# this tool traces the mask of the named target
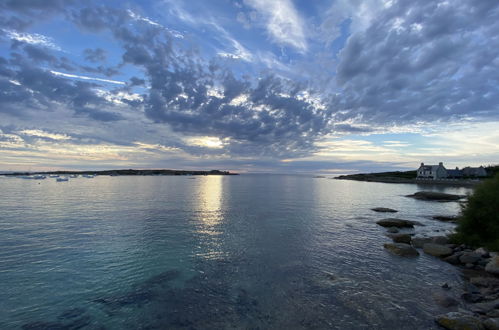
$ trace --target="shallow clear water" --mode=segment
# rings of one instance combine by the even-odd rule
[[[369,208],[383,206],[400,210],[396,217],[423,222],[414,231],[419,235],[435,235],[452,229],[452,225],[431,220],[431,215],[456,215],[459,210],[459,204],[418,201],[404,196],[422,189],[464,194],[468,189],[331,180],[297,176],[263,175],[194,177],[149,176],[79,178],[57,183],[54,178],[41,181],[0,177],[0,329],[91,329],[240,328],[423,329],[435,328],[433,316],[446,310],[435,304],[431,296],[445,282],[455,289],[462,284],[457,269],[427,255],[409,259],[391,255],[383,249],[383,243],[390,241],[375,221],[392,215],[372,212]]]

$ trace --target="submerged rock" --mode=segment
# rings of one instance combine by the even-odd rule
[[[499,275],[499,256],[494,256],[487,264],[485,267],[485,270],[489,273],[497,275]]]
[[[411,242],[411,235],[407,234],[400,233],[398,234],[388,234],[388,238],[389,237],[396,243],[403,243],[410,244]]]
[[[445,257],[450,255],[454,252],[453,251],[452,249],[446,246],[438,244],[432,243],[427,243],[423,245],[423,250],[424,252],[433,256],[440,257]]]
[[[370,209],[376,212],[393,213],[395,213],[399,211],[389,208],[381,207],[378,207]]]
[[[379,225],[385,227],[409,228],[413,228],[416,223],[417,225],[417,223],[413,221],[400,219],[396,218],[386,218],[388,219],[383,219],[376,222]]]
[[[387,230],[388,233],[398,233],[399,231],[400,230],[396,227],[389,227]]]
[[[419,192],[415,192],[417,193],[410,195],[405,196],[421,200],[436,201],[457,201],[467,196],[451,194],[429,191],[421,191]]]
[[[457,216],[451,216],[438,215],[431,217],[435,220],[436,220],[444,222],[456,222],[458,218]]]
[[[456,306],[459,304],[458,301],[449,295],[445,293],[440,292],[438,293],[433,294],[433,297],[437,304],[438,304],[443,307],[447,307],[445,308]]]
[[[395,255],[412,257],[415,256],[419,256],[419,254],[416,249],[414,249],[411,245],[403,243],[386,243],[383,247]]]
[[[485,329],[480,319],[475,317],[470,314],[467,314],[459,312],[451,312],[446,314],[440,315],[436,317],[436,322],[441,326],[447,329],[452,330],[483,330]]]

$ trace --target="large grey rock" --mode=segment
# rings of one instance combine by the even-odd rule
[[[454,252],[453,251],[452,249],[446,246],[438,244],[432,243],[427,243],[423,245],[423,250],[424,252],[433,256],[440,257],[445,257],[450,255]]]
[[[456,201],[465,197],[467,196],[450,194],[445,193],[429,191],[420,191],[412,195],[408,195],[405,197],[410,197],[421,200],[436,201]]]
[[[453,330],[485,330],[485,329],[480,319],[477,318],[472,315],[459,312],[451,312],[446,314],[440,315],[436,317],[436,321],[438,324],[446,329]]]
[[[414,247],[418,248],[422,248],[424,244],[429,243],[433,240],[432,239],[427,237],[413,237],[411,242]]]
[[[480,254],[482,258],[487,258],[491,255],[489,253],[485,248],[481,247],[479,248],[478,248],[473,252]]]
[[[414,249],[411,245],[403,243],[386,243],[385,245],[384,243],[384,248],[396,255],[410,257],[419,256],[419,254],[416,249]]]
[[[399,211],[390,208],[380,207],[376,207],[378,208],[374,208],[370,209],[376,212],[389,213],[395,213]]]
[[[470,263],[473,264],[477,262],[481,259],[481,255],[477,253],[473,252],[464,252],[459,258],[460,262],[464,264]]]
[[[491,318],[484,321],[483,324],[487,330],[499,330],[499,318]]]
[[[487,272],[492,274],[499,275],[499,256],[495,255],[497,256],[493,256],[486,266],[485,269]]]
[[[385,227],[410,228],[413,228],[415,223],[415,222],[408,220],[399,219],[395,218],[386,218],[388,219],[383,219],[376,222],[379,225]]]
[[[411,242],[411,235],[407,234],[400,233],[398,234],[388,234],[389,237],[396,243],[403,243],[410,244]]]

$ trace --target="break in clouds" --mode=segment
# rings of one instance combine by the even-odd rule
[[[244,46],[209,14],[194,22],[171,1],[171,10],[186,26],[190,24],[193,30],[174,29],[165,22],[150,19],[137,7],[123,8],[110,7],[97,2],[39,1],[11,0],[0,3],[0,131],[4,136],[36,127],[53,134],[66,134],[76,142],[99,143],[103,141],[129,146],[137,141],[182,150],[190,154],[210,153],[240,156],[294,157],[309,154],[317,149],[315,142],[330,134],[361,133],[417,123],[449,122],[462,119],[483,121],[498,120],[499,88],[499,3],[495,1],[336,1],[323,12],[305,21],[291,1],[282,1],[292,21],[279,22],[257,1],[237,2],[237,7],[248,12],[239,12],[237,17],[253,17],[245,20],[244,29],[263,32],[262,42],[274,46],[286,55],[270,57],[254,44]],[[48,35],[33,32],[53,21],[84,37],[79,51],[73,43],[69,49]],[[214,137],[219,139],[222,148],[208,149],[194,146],[181,137]],[[219,44],[225,42],[231,54],[207,48],[201,37],[195,35],[193,29],[203,29]],[[326,83],[322,79],[314,79],[314,71],[331,72]],[[104,38],[110,46],[92,45],[90,38]],[[165,130],[160,139],[149,131]],[[360,7],[371,15],[359,15]],[[62,123],[52,118],[65,118]],[[311,64],[317,69],[308,70]]]

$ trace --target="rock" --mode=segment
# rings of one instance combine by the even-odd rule
[[[485,268],[485,271],[492,274],[499,275],[499,256],[495,255],[497,256],[492,257],[490,261],[487,264]]]
[[[424,244],[429,243],[431,242],[431,238],[425,237],[414,237],[411,242],[414,247],[418,248],[422,248]]]
[[[464,252],[459,258],[460,262],[464,264],[470,263],[473,264],[477,262],[481,259],[481,255],[477,253],[473,252]]]
[[[457,201],[467,196],[451,194],[429,191],[420,191],[412,195],[408,195],[405,197],[410,197],[421,200],[436,201]]]
[[[395,213],[399,211],[389,208],[381,207],[378,207],[370,209],[376,212],[393,213]]]
[[[386,230],[390,233],[398,233],[399,231],[400,230],[396,228],[398,227],[390,227]]]
[[[406,256],[410,257],[414,256],[418,256],[419,254],[411,245],[403,243],[386,243],[385,245],[384,243],[384,248],[396,255],[402,256]]]
[[[453,252],[453,250],[446,246],[438,244],[432,243],[427,243],[423,245],[423,250],[424,252],[433,256],[440,257],[445,257],[451,255]]]
[[[431,238],[431,241],[432,243],[444,245],[449,243],[449,238],[446,236],[435,236]]]
[[[449,290],[451,287],[447,284],[449,283],[444,283],[441,287],[444,289]]]
[[[469,308],[472,312],[481,314],[485,314],[495,309],[499,308],[499,300],[495,300],[493,301],[477,303],[476,303],[469,305]]]
[[[470,283],[479,287],[499,287],[499,278],[489,277],[473,277],[471,278],[470,279]]]
[[[436,317],[436,322],[443,327],[450,330],[485,330],[485,329],[481,321],[477,318],[470,314],[466,314],[461,312],[451,312],[446,314],[440,315]]]
[[[488,317],[495,318],[499,318],[499,310],[497,309],[492,311],[491,311],[486,314]]]
[[[466,263],[465,266],[465,267],[469,269],[473,269],[474,268],[474,264],[470,263]]]
[[[386,218],[388,219],[383,219],[376,222],[379,225],[385,227],[409,228],[413,228],[415,223],[412,221],[394,218]]]
[[[467,293],[469,292],[462,294],[461,297],[465,302],[470,303],[474,303],[479,302],[483,300],[483,296],[481,294],[477,293]]]
[[[396,243],[403,243],[410,244],[411,240],[411,236],[408,234],[389,234],[388,236]]]
[[[456,306],[459,304],[458,301],[447,294],[439,292],[434,294],[433,297],[436,303],[441,306],[446,308]]]
[[[479,248],[477,248],[474,252],[481,255],[481,257],[486,258],[490,257],[490,254],[489,253],[485,248],[481,247]]]
[[[491,318],[484,321],[483,324],[487,330],[499,330],[499,318]]]
[[[462,255],[462,252],[457,252],[449,256],[444,258],[443,260],[451,264],[455,265],[459,265],[461,263],[459,259],[460,255]]]
[[[450,216],[436,215],[438,216],[433,216],[432,218],[439,221],[448,222],[456,222],[458,218],[459,217],[454,216]]]

